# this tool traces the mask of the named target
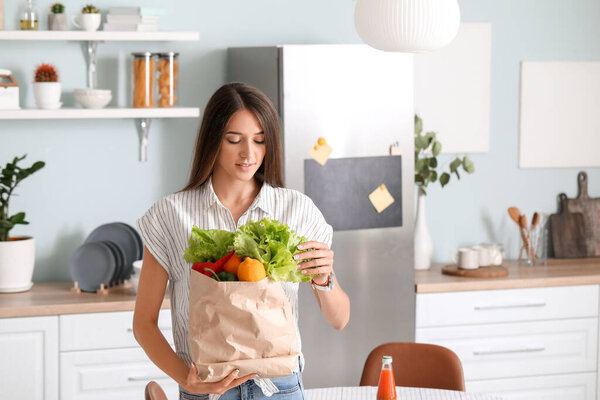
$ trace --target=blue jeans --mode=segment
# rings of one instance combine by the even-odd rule
[[[270,397],[265,396],[260,388],[251,380],[247,381],[240,385],[229,390],[222,395],[218,400],[265,400],[269,399],[274,400],[304,400],[305,398],[301,372],[298,371],[289,376],[277,378],[271,378],[271,380],[280,391]],[[186,391],[180,387],[180,400],[208,400],[209,394],[194,394]]]

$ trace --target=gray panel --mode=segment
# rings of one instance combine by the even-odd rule
[[[243,82],[251,85],[263,91],[271,100],[281,116],[279,97],[279,88],[278,51],[277,47],[252,47],[250,48],[228,48],[227,77],[228,82]]]
[[[336,231],[340,230],[363,229],[402,226],[402,156],[380,156],[378,157],[361,157],[329,159],[323,167],[312,159],[304,160],[305,194],[309,196],[321,211],[327,221]],[[379,214],[368,197],[371,192],[378,188],[381,184],[385,185],[395,201]]]

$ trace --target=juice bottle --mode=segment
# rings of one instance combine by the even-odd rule
[[[382,363],[382,367],[379,380],[378,387],[377,396],[377,400],[396,400],[396,390],[394,377],[392,367],[392,356],[383,356]]]

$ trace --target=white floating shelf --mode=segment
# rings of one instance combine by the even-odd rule
[[[93,32],[81,31],[54,31],[44,30],[32,31],[20,30],[6,31],[0,30],[0,40],[56,40],[79,41],[195,41],[199,40],[199,32],[171,32],[167,31],[149,32],[132,32],[98,31]]]
[[[67,108],[63,108],[56,110],[28,109],[12,110],[0,110],[0,120],[43,119],[123,119],[131,118],[133,119],[146,118],[190,118],[199,116],[199,108],[175,107],[171,108],[115,108],[93,109]]]

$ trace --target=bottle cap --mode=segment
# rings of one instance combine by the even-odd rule
[[[383,356],[383,361],[389,360],[390,362],[392,359],[392,357],[390,356]]]

